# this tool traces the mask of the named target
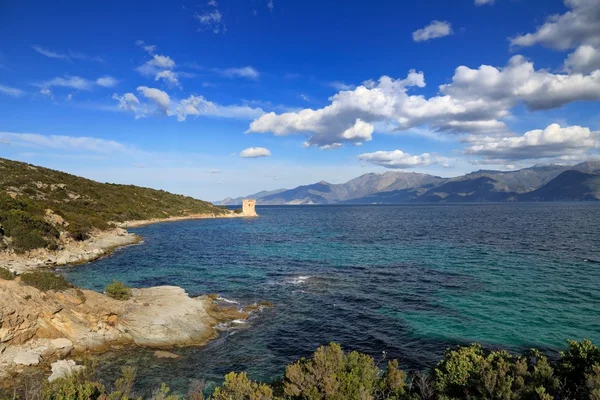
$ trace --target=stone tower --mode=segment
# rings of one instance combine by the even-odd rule
[[[252,199],[244,199],[242,203],[242,212],[244,216],[257,216],[257,214],[255,208],[256,204],[256,200]]]

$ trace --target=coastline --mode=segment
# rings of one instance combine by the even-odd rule
[[[116,228],[105,230],[96,230],[91,232],[89,238],[83,241],[75,241],[65,236],[61,238],[61,250],[36,249],[22,254],[5,251],[0,253],[0,267],[4,267],[18,274],[39,269],[61,267],[72,267],[99,259],[112,253],[115,249],[139,243],[143,240],[139,235],[128,232],[126,228],[140,227],[157,223],[199,219],[235,218],[253,217],[257,215],[237,214],[230,210],[227,214],[192,214],[184,216],[145,220],[127,221],[115,224]]]

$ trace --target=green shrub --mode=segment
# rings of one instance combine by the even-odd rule
[[[5,280],[13,280],[15,276],[11,271],[6,268],[0,267],[0,279]]]
[[[235,209],[234,212],[236,214],[241,214],[243,213],[243,209],[241,208],[237,208],[239,209]]]
[[[105,289],[105,294],[109,297],[119,300],[127,300],[131,298],[132,292],[130,288],[120,281],[114,280],[111,284],[107,285]]]
[[[51,290],[56,291],[63,291],[73,287],[63,276],[54,274],[55,273],[44,271],[36,271],[21,274],[20,277],[23,284],[34,287],[42,291],[47,291]]]
[[[267,385],[254,382],[250,380],[244,372],[238,374],[233,371],[225,376],[225,381],[221,387],[217,387],[214,392],[210,400],[244,400],[248,399],[257,400],[270,400],[274,399],[273,394],[273,390]]]

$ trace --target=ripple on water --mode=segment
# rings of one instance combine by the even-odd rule
[[[116,278],[134,286],[179,285],[193,295],[218,292],[225,303],[251,304],[267,300],[276,306],[258,313],[244,324],[229,324],[218,339],[203,348],[180,349],[180,360],[157,360],[144,348],[106,354],[104,369],[108,377],[116,376],[122,364],[138,365],[141,390],[153,388],[163,380],[182,391],[194,378],[217,384],[229,370],[246,370],[255,379],[272,379],[282,373],[284,364],[311,353],[319,345],[333,341],[380,358],[382,350],[408,368],[427,368],[439,359],[446,347],[478,341],[487,345],[517,350],[534,346],[555,350],[563,347],[565,338],[589,338],[600,343],[600,295],[596,289],[600,278],[600,204],[491,204],[479,205],[406,206],[259,207],[260,219],[198,220],[153,225],[132,230],[142,235],[146,243],[115,252],[112,256],[87,265],[61,271],[77,285],[99,290]]]

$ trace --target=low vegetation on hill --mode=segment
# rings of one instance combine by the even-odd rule
[[[0,159],[0,250],[11,248],[19,253],[38,248],[56,248],[62,231],[75,240],[85,240],[92,229],[108,229],[113,222],[141,220],[198,214],[222,214],[226,211],[207,202],[181,195],[172,194],[165,191],[126,185],[101,183],[61,172],[5,159]]]
[[[561,353],[559,360],[551,361],[539,351],[533,349],[518,357],[503,351],[486,352],[477,344],[449,349],[442,360],[427,374],[416,372],[407,374],[399,369],[397,361],[379,362],[367,355],[356,352],[344,353],[339,345],[335,344],[319,348],[310,359],[302,359],[286,367],[283,378],[271,384],[252,381],[245,373],[232,372],[226,375],[223,385],[208,391],[200,381],[192,384],[186,397],[173,393],[165,383],[149,398],[156,400],[206,400],[426,400],[430,399],[445,400],[457,399],[484,400],[550,400],[559,399],[600,400],[600,349],[586,340],[580,342],[570,341],[568,349]],[[140,398],[135,393],[135,370],[124,366],[122,376],[113,384],[104,383],[95,373],[90,363],[81,373],[43,384],[28,384],[16,389],[7,399],[131,399]]]

